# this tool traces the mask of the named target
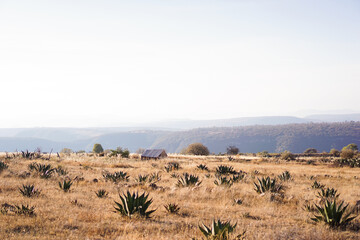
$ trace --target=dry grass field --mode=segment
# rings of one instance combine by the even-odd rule
[[[2,209],[0,216],[0,239],[166,239],[201,239],[203,236],[198,226],[203,223],[208,226],[213,219],[229,220],[238,224],[232,237],[246,230],[246,239],[322,239],[326,240],[351,239],[360,239],[359,227],[360,216],[353,220],[351,225],[345,229],[331,229],[321,223],[316,223],[309,219],[314,214],[303,209],[305,203],[318,203],[317,190],[311,187],[315,180],[329,187],[337,189],[341,199],[348,203],[350,210],[360,198],[360,168],[335,167],[330,163],[314,160],[315,164],[308,164],[304,161],[284,161],[273,158],[263,159],[244,159],[241,155],[231,161],[226,157],[214,157],[170,156],[166,159],[158,160],[142,161],[133,156],[127,159],[72,154],[58,158],[54,156],[49,160],[37,159],[30,160],[18,157],[10,159],[0,158],[9,165],[0,174],[0,205]],[[134,216],[130,218],[115,212],[115,201],[120,202],[119,194],[129,190],[149,193],[149,197],[154,200],[149,209],[156,209],[149,219]],[[283,182],[284,188],[280,194],[258,194],[254,189],[254,181],[264,176],[276,177],[284,171],[290,171],[293,180]],[[232,166],[235,170],[247,172],[244,178],[230,187],[215,185],[215,169],[221,165]],[[66,170],[65,176],[55,173],[48,179],[41,178],[34,171],[30,171],[28,165],[33,162],[48,164],[55,168],[59,166]],[[185,172],[197,175],[203,183],[192,187],[180,187],[176,185],[179,177]],[[103,175],[106,171],[113,173],[119,171],[125,172],[130,176],[128,181],[120,181],[116,183],[104,179]],[[19,215],[8,206],[21,205],[35,206],[35,216]],[[19,190],[23,184],[32,184],[41,191],[38,196],[24,197]],[[136,182],[138,175],[152,174],[159,173],[161,179],[153,184]],[[66,178],[74,182],[68,193],[59,188],[58,182]],[[168,213],[163,206],[169,203],[176,203],[180,208],[178,213]],[[180,169],[167,172],[165,166],[174,161],[179,163]],[[97,197],[95,192],[100,189],[105,189],[109,194],[104,198]],[[208,171],[197,169],[198,164],[206,164]],[[241,199],[241,204],[235,203],[234,199]]]

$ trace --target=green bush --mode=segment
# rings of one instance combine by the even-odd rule
[[[340,157],[344,159],[350,159],[354,158],[355,154],[354,150],[350,149],[343,149],[340,154]]]
[[[358,146],[354,143],[352,143],[342,148],[342,151],[347,149],[350,150],[354,151],[358,151]]]
[[[293,154],[289,151],[284,151],[281,155],[281,159],[286,160],[295,160],[295,155]]]
[[[340,155],[340,151],[337,151],[339,150],[332,148],[334,149],[331,149],[329,153],[335,157],[339,157]]]
[[[209,151],[207,147],[200,143],[194,143],[192,144],[191,144],[186,148],[185,153],[191,155],[209,155]]]
[[[102,153],[104,152],[104,150],[101,144],[97,143],[95,144],[94,144],[93,148],[93,152],[95,153],[99,153],[97,154]]]

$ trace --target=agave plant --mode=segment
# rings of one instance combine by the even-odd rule
[[[103,178],[104,177],[106,181],[109,180],[115,182],[115,183],[119,181],[128,181],[129,179],[129,177],[126,172],[118,171],[120,172],[111,173],[107,172],[103,174]]]
[[[130,191],[126,191],[128,192],[121,195],[119,195],[121,201],[120,203],[115,201],[115,203],[117,207],[115,207],[116,212],[120,213],[122,215],[130,217],[135,214],[137,214],[141,216],[142,217],[149,218],[152,213],[156,211],[156,209],[154,210],[149,210],[148,212],[148,209],[152,203],[152,199],[148,200],[148,198],[149,194],[144,193],[140,195],[139,196],[138,192],[130,193]]]
[[[316,179],[312,185],[312,188],[315,189],[321,189],[325,187],[325,185],[324,185],[319,182],[317,182]]]
[[[207,166],[204,164],[201,164],[197,165],[197,167],[198,169],[208,171],[209,170]]]
[[[230,238],[230,233],[232,233],[235,229],[237,225],[236,223],[232,225],[230,221],[226,221],[216,220],[218,221],[213,220],[210,226],[205,226],[207,225],[202,224],[202,226],[199,226],[200,231],[202,232],[205,237],[205,239],[218,240],[229,240]],[[241,239],[245,236],[245,232],[244,232],[236,237],[237,239]]]
[[[346,213],[346,208],[347,210],[348,204],[344,205],[343,207],[344,202],[343,201],[338,204],[337,205],[336,199],[332,200],[333,201],[326,200],[325,205],[319,206],[315,204],[315,208],[316,207],[319,214],[320,215],[314,215],[314,217],[310,219],[316,222],[323,222],[333,228],[340,227],[342,227],[346,225],[351,221],[357,217],[355,216],[351,216],[351,213]]]
[[[149,183],[154,182],[160,181],[161,179],[161,177],[158,171],[157,173],[153,173],[149,175],[148,180]]]
[[[31,163],[30,163],[28,166],[28,167],[30,171],[34,171],[34,170],[39,174],[41,178],[46,178],[44,179],[50,178],[55,170],[50,164]]]
[[[239,182],[240,181],[244,179],[246,175],[245,173],[236,173],[238,174],[234,174],[231,179],[233,183]]]
[[[273,192],[279,192],[283,188],[281,184],[277,184],[276,181],[276,179],[272,179],[269,177],[264,178],[263,176],[260,180],[258,177],[258,183],[254,182],[254,190],[258,193],[264,193],[268,191]]]
[[[68,173],[63,167],[59,166],[56,168],[55,167],[55,172],[60,176],[64,176],[68,174]]]
[[[179,163],[175,162],[170,162],[167,164],[168,165],[164,167],[167,173],[168,172],[175,170],[178,170],[180,166],[179,167]]]
[[[164,204],[164,208],[165,208],[167,212],[172,213],[176,213],[174,214],[178,213],[179,209],[180,211],[180,208],[177,204],[173,203],[169,203],[165,205]]]
[[[35,216],[35,208],[34,206],[24,205],[14,205],[13,212],[14,210],[15,214],[22,215],[31,216]]]
[[[147,181],[149,177],[149,175],[143,175],[139,174],[137,178],[135,178],[135,181],[139,183],[143,183]]]
[[[219,175],[234,174],[236,174],[237,173],[232,166],[229,166],[221,165],[217,167],[216,170],[216,174]]]
[[[3,170],[8,168],[8,165],[4,162],[0,161],[0,172],[4,171]]]
[[[58,182],[60,189],[61,189],[65,192],[68,192],[69,191],[71,186],[73,183],[71,180],[63,180],[63,182]]]
[[[320,199],[325,200],[337,199],[338,198],[340,194],[337,194],[337,190],[333,188],[325,188],[327,189],[321,188],[317,195]]]
[[[40,194],[40,190],[37,189],[36,190],[34,185],[22,185],[22,188],[19,188],[20,193],[24,196],[27,197],[38,196]]]
[[[184,187],[195,186],[199,186],[201,183],[201,181],[199,181],[199,177],[198,176],[186,173],[184,173],[183,176],[178,179],[178,181],[177,186]]]
[[[215,178],[214,184],[218,186],[221,186],[230,187],[234,184],[233,183],[232,179],[228,179],[227,177],[218,176],[216,180]]]
[[[105,198],[108,194],[108,192],[107,191],[103,189],[99,189],[96,193],[95,191],[96,196],[100,198]]]
[[[288,181],[292,179],[291,175],[289,171],[285,171],[279,175],[278,174],[278,178],[281,180],[279,181]]]

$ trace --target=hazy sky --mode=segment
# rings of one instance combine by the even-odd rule
[[[120,1],[58,0],[30,1],[0,0],[0,100],[1,106],[0,127],[63,126],[118,126],[124,123],[142,122],[171,119],[208,119],[272,115],[301,115],[313,110],[332,112],[343,109],[360,112],[360,1],[304,0],[264,1],[248,0],[188,0],[142,0]]]

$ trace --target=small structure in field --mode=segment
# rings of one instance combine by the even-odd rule
[[[141,156],[141,160],[145,160],[158,159],[167,157],[167,154],[165,150],[163,149],[146,149]]]

